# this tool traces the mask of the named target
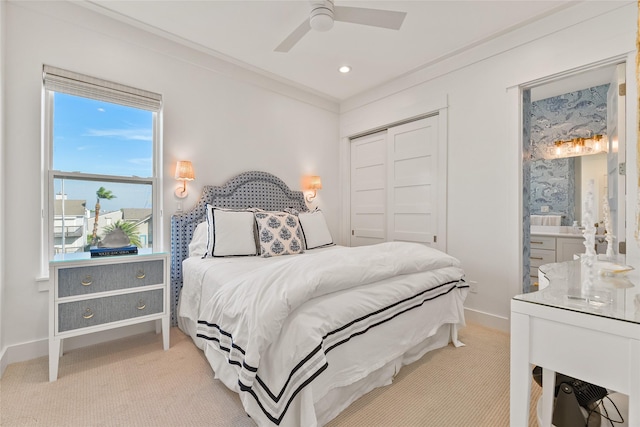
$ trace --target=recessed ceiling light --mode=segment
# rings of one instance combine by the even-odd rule
[[[339,72],[343,73],[344,74],[349,73],[351,71],[351,67],[346,65],[344,65],[339,68]]]

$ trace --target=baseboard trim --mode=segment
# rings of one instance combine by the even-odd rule
[[[4,373],[6,368],[8,365],[8,358],[6,357],[7,353],[7,348],[4,348],[0,350],[0,379],[1,379]]]
[[[80,336],[68,338],[63,341],[63,348],[65,352],[84,347],[144,333],[155,331],[155,320],[132,325],[88,334]],[[0,355],[0,379],[4,373],[6,368],[11,364],[34,359],[36,358],[48,356],[48,339],[44,339],[35,341],[13,345],[6,348]]]
[[[510,332],[510,321],[508,318],[476,310],[466,308],[464,309],[465,315],[465,320],[472,323],[481,325],[490,328],[502,331],[508,333]]]

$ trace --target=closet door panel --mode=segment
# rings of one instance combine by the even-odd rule
[[[437,219],[435,206],[437,191],[438,117],[431,117],[388,129],[387,158],[387,235],[389,241],[409,241],[431,245],[436,242]]]
[[[422,243],[446,251],[445,222],[446,210],[446,148],[446,127],[438,124],[446,122],[446,110],[438,115],[391,127],[384,131],[351,140],[350,211],[351,231],[350,246],[359,246],[391,241],[405,241]],[[438,232],[443,234],[438,240]]]
[[[351,140],[351,233],[350,246],[360,246],[380,243],[386,241],[386,205],[387,201],[386,188],[386,151],[386,131]]]

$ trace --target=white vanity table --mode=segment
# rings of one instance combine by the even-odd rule
[[[510,426],[515,427],[528,426],[532,373],[532,364],[543,367],[542,426],[551,426],[555,379],[555,373],[559,372],[627,395],[629,403],[628,426],[640,426],[640,286],[635,286],[626,277],[615,274],[610,277],[599,276],[597,270],[594,284],[589,293],[591,302],[581,298],[581,265],[579,260],[546,265],[542,268],[549,281],[549,286],[540,291],[514,297],[511,302],[511,367]],[[636,271],[628,277],[638,283]]]

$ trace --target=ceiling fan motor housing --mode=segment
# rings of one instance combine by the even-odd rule
[[[329,0],[312,0],[312,9],[310,14],[309,23],[312,29],[323,32],[332,29],[334,22],[334,8],[333,1]]]
[[[331,30],[335,21],[346,23],[357,24],[395,30],[399,30],[406,16],[406,12],[393,11],[358,7],[338,6],[334,6],[333,0],[309,0],[311,8],[309,17],[304,19],[301,24],[274,49],[277,52],[287,52],[307,34],[312,29],[316,31],[323,32]]]

